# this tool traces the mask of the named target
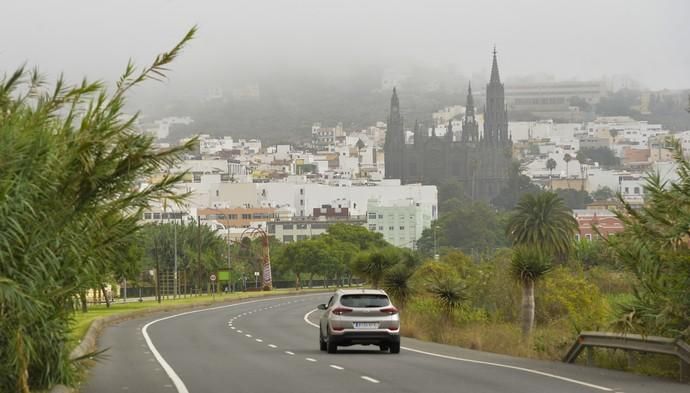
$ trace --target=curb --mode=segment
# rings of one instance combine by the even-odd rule
[[[97,340],[103,330],[109,326],[118,322],[161,312],[165,312],[206,307],[223,303],[231,303],[253,298],[269,298],[279,296],[295,296],[308,294],[331,293],[331,290],[324,291],[294,292],[283,293],[274,295],[240,297],[231,299],[221,299],[217,301],[207,301],[202,303],[175,305],[166,306],[153,309],[143,310],[138,310],[126,313],[97,318],[93,320],[84,336],[79,343],[70,353],[70,359],[77,359],[97,350]],[[56,385],[47,391],[47,393],[74,393],[79,390],[64,385]]]

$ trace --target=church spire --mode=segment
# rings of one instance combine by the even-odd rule
[[[393,93],[391,99],[391,111],[392,113],[395,108],[396,112],[399,112],[399,101],[396,87],[393,88]]]
[[[493,59],[492,68],[491,72],[490,83],[500,83],[500,79],[497,61],[497,53],[495,45],[494,44],[493,55]]]
[[[475,111],[472,92],[471,83],[470,81],[468,84],[468,92],[466,102],[466,117],[474,117]]]

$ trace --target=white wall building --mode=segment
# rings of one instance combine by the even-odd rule
[[[437,210],[438,199],[436,186],[416,184],[401,185],[399,180],[384,180],[379,185],[371,186],[335,186],[323,184],[307,183],[305,177],[293,176],[285,182],[256,183],[260,205],[267,207],[280,207],[289,206],[295,208],[295,214],[299,216],[310,216],[314,208],[319,208],[323,205],[330,205],[336,207],[347,207],[352,215],[364,215],[367,210],[368,201],[373,198],[385,205],[401,199],[412,199],[421,204],[429,216],[433,219],[437,218]]]
[[[432,218],[427,209],[420,203],[410,198],[411,199],[399,200],[390,202],[383,206],[379,200],[374,199],[368,200],[367,219],[367,226],[369,230],[383,234],[384,240],[398,247],[403,247],[415,249],[416,243],[422,235],[422,231],[431,226]]]

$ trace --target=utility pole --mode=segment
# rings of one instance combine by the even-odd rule
[[[231,266],[231,250],[230,233],[230,229],[228,225],[227,232],[227,254],[228,276],[228,287],[227,289],[228,293],[232,292],[232,287]]]
[[[173,298],[176,299],[178,294],[178,271],[177,248],[177,236],[176,232],[177,222],[174,216],[175,215],[173,211],[173,217],[174,217],[173,221],[174,241],[174,285]]]
[[[201,269],[201,228],[200,217],[201,216],[197,215],[198,233],[198,276],[197,280],[198,286],[197,293],[200,294],[201,288],[201,278],[202,274]]]
[[[158,250],[158,244],[157,237],[158,236],[154,237],[154,251],[156,263],[155,284],[156,298],[158,303],[160,304],[161,302],[160,289],[160,262]],[[160,226],[158,229],[161,230]]]

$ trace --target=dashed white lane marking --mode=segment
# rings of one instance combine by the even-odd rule
[[[257,337],[256,342],[262,343],[260,342],[263,342],[263,340],[258,338]]]
[[[344,368],[340,366],[331,364],[330,367],[335,369],[338,370],[344,370]]]
[[[290,351],[285,351],[286,354],[293,356],[295,355],[295,353]]]
[[[366,376],[361,376],[361,379],[377,384],[381,382],[380,381],[370,377]]]
[[[237,329],[233,326],[230,328],[233,330]]]
[[[400,347],[407,351],[450,360],[454,360],[469,363],[478,364],[521,371],[542,376],[576,384],[603,391],[612,392],[615,390],[614,389],[569,378],[532,369],[498,363],[489,362],[463,358],[439,354],[415,349],[407,347]],[[303,319],[307,324],[319,329],[319,325],[310,321],[308,317],[319,309],[314,309],[305,314]]]
[[[242,330],[236,330],[237,333],[242,333]]]
[[[277,348],[277,346],[273,344],[269,344],[268,347],[275,348],[273,349]]]
[[[245,334],[246,337],[250,338],[253,336],[250,334]]]
[[[304,359],[310,362],[317,362],[317,360],[313,358],[307,357]]]

